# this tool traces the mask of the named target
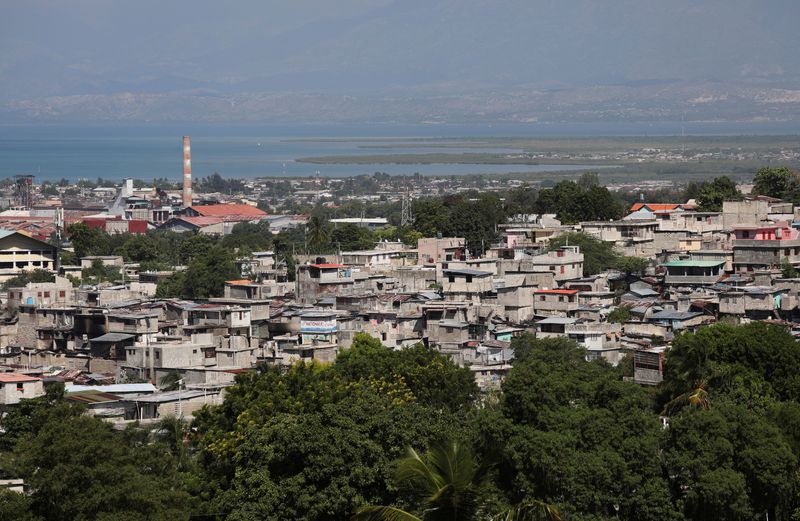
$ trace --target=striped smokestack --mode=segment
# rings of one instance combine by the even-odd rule
[[[191,158],[191,151],[190,136],[183,136],[183,206],[186,207],[191,206],[192,202],[192,181]]]

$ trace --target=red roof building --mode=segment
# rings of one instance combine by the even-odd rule
[[[40,378],[23,374],[10,372],[8,373],[0,373],[0,383],[10,383],[27,382],[40,380]]]
[[[647,208],[652,212],[665,212],[674,211],[680,209],[686,209],[686,205],[682,204],[672,203],[635,203],[630,207],[630,212],[635,212],[643,208]]]
[[[195,205],[191,206],[186,209],[186,215],[190,217],[217,217],[226,220],[254,220],[262,217],[266,217],[268,214],[254,206],[239,204],[218,204],[214,205]]]

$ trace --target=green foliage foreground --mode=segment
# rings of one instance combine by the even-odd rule
[[[383,512],[398,519],[441,519],[448,511],[459,519],[534,519],[553,514],[569,520],[795,520],[800,512],[798,460],[800,453],[800,350],[790,333],[778,326],[758,323],[744,326],[717,325],[677,337],[667,359],[665,383],[657,390],[643,388],[622,379],[622,370],[600,361],[586,362],[585,352],[568,339],[515,339],[516,360],[498,395],[480,396],[469,371],[421,345],[395,352],[363,334],[333,364],[301,363],[285,369],[266,367],[238,376],[223,405],[202,409],[189,430],[182,422],[166,420],[155,429],[131,428],[121,432],[62,401],[56,393],[12,408],[0,426],[0,472],[3,478],[24,478],[31,495],[0,494],[0,515],[13,519],[134,519],[341,520]],[[669,426],[665,428],[659,414],[667,408]],[[423,469],[439,469],[421,479]]]

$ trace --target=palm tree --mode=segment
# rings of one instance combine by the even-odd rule
[[[696,382],[692,388],[676,397],[665,405],[662,414],[668,416],[673,414],[676,410],[688,405],[698,409],[705,410],[710,409],[710,398],[708,390],[708,381],[703,379]]]
[[[178,390],[183,382],[181,380],[181,376],[179,372],[173,371],[163,376],[159,381],[159,385],[163,391],[171,391]]]
[[[157,441],[163,444],[169,453],[177,458],[179,469],[183,470],[186,466],[186,457],[187,447],[189,440],[189,423],[182,419],[171,416],[167,416],[160,420],[153,431]]]
[[[409,447],[408,456],[397,462],[396,482],[407,485],[419,496],[422,512],[420,517],[395,507],[383,506],[367,506],[359,508],[352,517],[352,521],[469,521],[476,518],[478,507],[478,489],[486,474],[487,467],[479,463],[475,455],[469,447],[455,440],[433,445],[427,453],[421,454]],[[534,501],[501,513],[495,518],[499,521],[563,521],[555,506],[538,501]]]
[[[323,220],[317,215],[312,215],[307,222],[306,235],[307,241],[313,249],[317,250],[328,241],[328,231]],[[314,252],[319,254],[319,251]]]

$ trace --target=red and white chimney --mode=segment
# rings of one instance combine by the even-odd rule
[[[188,207],[192,205],[192,181],[191,158],[191,145],[189,136],[183,136],[183,191],[182,198],[184,207]]]

